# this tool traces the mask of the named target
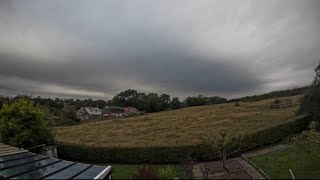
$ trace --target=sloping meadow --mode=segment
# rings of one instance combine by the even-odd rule
[[[151,114],[139,117],[112,120],[88,123],[74,126],[64,127],[57,128],[57,141],[59,148],[59,153],[66,158],[81,160],[100,162],[135,163],[147,162],[156,163],[175,163],[183,161],[189,153],[194,153],[199,159],[208,160],[216,157],[210,148],[203,144],[201,138],[216,135],[220,132],[225,132],[229,135],[235,137],[243,137],[241,145],[241,151],[243,151],[254,148],[277,142],[294,133],[299,132],[307,127],[310,117],[305,115],[295,118],[295,113],[299,106],[299,96],[290,97],[294,104],[293,107],[282,109],[269,109],[269,105],[275,100],[272,99],[248,103],[240,103],[240,107],[236,107],[231,103],[209,106],[194,107]]]
[[[273,103],[274,99],[244,103],[240,102],[240,107],[234,107],[235,103],[229,103],[217,105],[193,107],[156,113],[149,114],[142,116],[129,118],[109,120],[89,123],[84,123],[79,125],[57,128],[57,133],[56,140],[60,142],[71,144],[87,145],[93,147],[160,147],[193,145],[201,142],[201,137],[216,135],[221,132],[225,132],[229,135],[237,136],[258,131],[284,123],[291,121],[295,114],[299,106],[299,96],[289,97],[294,102],[295,106],[284,109],[269,109],[269,105]]]

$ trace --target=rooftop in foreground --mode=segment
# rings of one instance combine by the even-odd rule
[[[29,151],[6,145],[0,143],[0,179],[4,178],[5,179],[111,179],[111,166],[100,166],[73,162],[59,159],[51,158],[33,153],[29,152]]]

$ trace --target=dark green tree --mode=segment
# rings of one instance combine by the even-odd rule
[[[137,105],[138,98],[138,94],[136,90],[128,89],[127,91],[121,92],[115,96],[114,97],[112,100],[114,105],[116,105],[124,107],[136,107]]]
[[[5,97],[1,96],[0,97],[0,110],[5,102],[6,102]]]
[[[208,103],[208,98],[202,95],[198,95],[197,97],[190,97],[186,98],[185,103],[187,104],[185,105],[192,106],[198,106],[207,105]]]
[[[26,148],[42,144],[49,144],[53,143],[52,128],[52,119],[50,115],[46,109],[39,106],[35,106],[32,100],[23,98],[21,98],[10,105],[5,103],[0,111],[0,137],[2,142],[11,145],[19,147]]]
[[[159,98],[161,105],[161,109],[162,111],[167,109],[170,108],[170,104],[171,98],[170,100],[170,95],[164,94],[162,94]]]
[[[137,96],[137,103],[136,108],[140,111],[146,111],[147,107],[148,106],[146,101],[146,97],[145,93],[138,93]]]
[[[62,110],[62,114],[61,112],[62,117],[69,119],[70,119],[74,120],[79,121],[78,117],[76,115],[76,111],[77,111],[76,107],[70,104],[71,103],[66,103],[65,102],[64,107]]]
[[[320,122],[320,62],[319,64],[315,69],[316,76],[315,77],[311,85],[311,87],[308,93],[302,98],[301,103],[300,113],[312,113],[313,115],[314,120]]]
[[[182,107],[182,101],[181,103],[178,97],[174,97],[173,99],[172,97],[171,104],[172,108],[174,109],[178,109]]]
[[[209,104],[218,104],[227,102],[227,99],[225,98],[220,97],[216,96],[212,97],[209,97],[208,100]]]
[[[146,102],[147,106],[145,111],[148,112],[159,112],[161,109],[161,105],[160,100],[157,94],[155,93],[149,93],[146,97]]]
[[[242,136],[237,139],[228,135],[224,132],[219,133],[219,136],[211,136],[203,138],[203,140],[204,144],[209,145],[210,148],[215,152],[217,152],[223,163],[223,168],[226,169],[227,172],[229,172],[228,168],[226,166],[227,156],[231,155],[238,152],[241,148],[242,144],[241,144],[243,136],[242,138]]]

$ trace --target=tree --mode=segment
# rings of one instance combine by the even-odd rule
[[[159,98],[161,105],[161,109],[162,111],[168,109],[170,107],[170,103],[171,99],[170,100],[170,95],[164,94],[162,94]]]
[[[238,139],[232,138],[225,133],[226,132],[221,132],[219,135],[219,136],[208,137],[203,139],[204,143],[208,145],[212,148],[213,151],[217,152],[219,156],[222,160],[223,164],[223,167],[228,173],[229,171],[226,166],[226,164],[227,156],[228,156],[237,152],[240,150],[242,140],[242,136]]]
[[[78,117],[76,115],[76,107],[72,105],[68,104],[70,103],[66,103],[65,102],[64,107],[62,110],[62,117],[74,120],[78,120]]]
[[[182,101],[181,103],[178,97],[174,97],[173,99],[172,97],[171,104],[172,108],[174,109],[178,109],[182,107]]]
[[[186,98],[185,103],[189,106],[200,106],[209,104],[209,98],[202,95],[198,95],[197,97],[190,97]]]
[[[315,77],[311,85],[311,87],[308,93],[302,98],[301,102],[300,113],[312,113],[313,115],[314,120],[320,122],[320,62],[319,64],[315,69],[316,76]]]
[[[101,109],[106,107],[104,106],[107,106],[108,104],[106,101],[102,100],[97,100],[96,103],[97,105],[96,106]]]
[[[0,109],[1,109],[3,105],[6,101],[4,97],[2,96],[0,96]]]
[[[146,99],[147,108],[146,106],[146,112],[159,112],[161,107],[161,105],[158,95],[155,93],[150,93],[145,97]]]
[[[34,106],[33,100],[22,98],[10,104],[4,104],[3,108],[0,111],[0,137],[2,142],[10,145],[19,147],[26,148],[42,144],[49,144],[53,143],[52,129],[51,127],[52,119],[48,111],[45,111],[43,107],[38,106]]]
[[[208,100],[209,104],[218,104],[227,102],[227,100],[228,99],[217,96],[213,96],[215,97],[209,97]]]
[[[146,111],[147,104],[146,100],[146,96],[145,93],[137,93],[137,101],[136,105],[137,104],[135,107],[140,111]]]
[[[124,107],[135,107],[137,106],[138,94],[136,90],[128,89],[127,91],[121,92],[115,96],[114,95],[113,101],[112,99],[114,105],[116,105]]]

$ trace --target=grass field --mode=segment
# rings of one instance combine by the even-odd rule
[[[269,105],[275,100],[273,99],[264,100],[255,102],[240,102],[241,107],[235,107],[233,103],[185,108],[181,109],[149,114],[144,116],[88,123],[72,126],[57,128],[56,140],[60,142],[68,143],[89,145],[93,147],[132,147],[155,146],[175,146],[195,144],[201,142],[200,137],[216,134],[222,131],[235,136],[245,133],[249,133],[290,121],[292,117],[294,117],[297,110],[300,96],[294,96],[289,98],[296,104],[292,107],[284,109],[269,109]]]
[[[289,171],[290,168],[293,172],[295,177],[299,179],[320,179],[320,157],[315,156],[311,155],[306,151],[297,150],[295,147],[289,147],[289,148],[276,151],[259,156],[248,158],[256,164],[268,174],[271,178],[276,179],[292,179]]]

